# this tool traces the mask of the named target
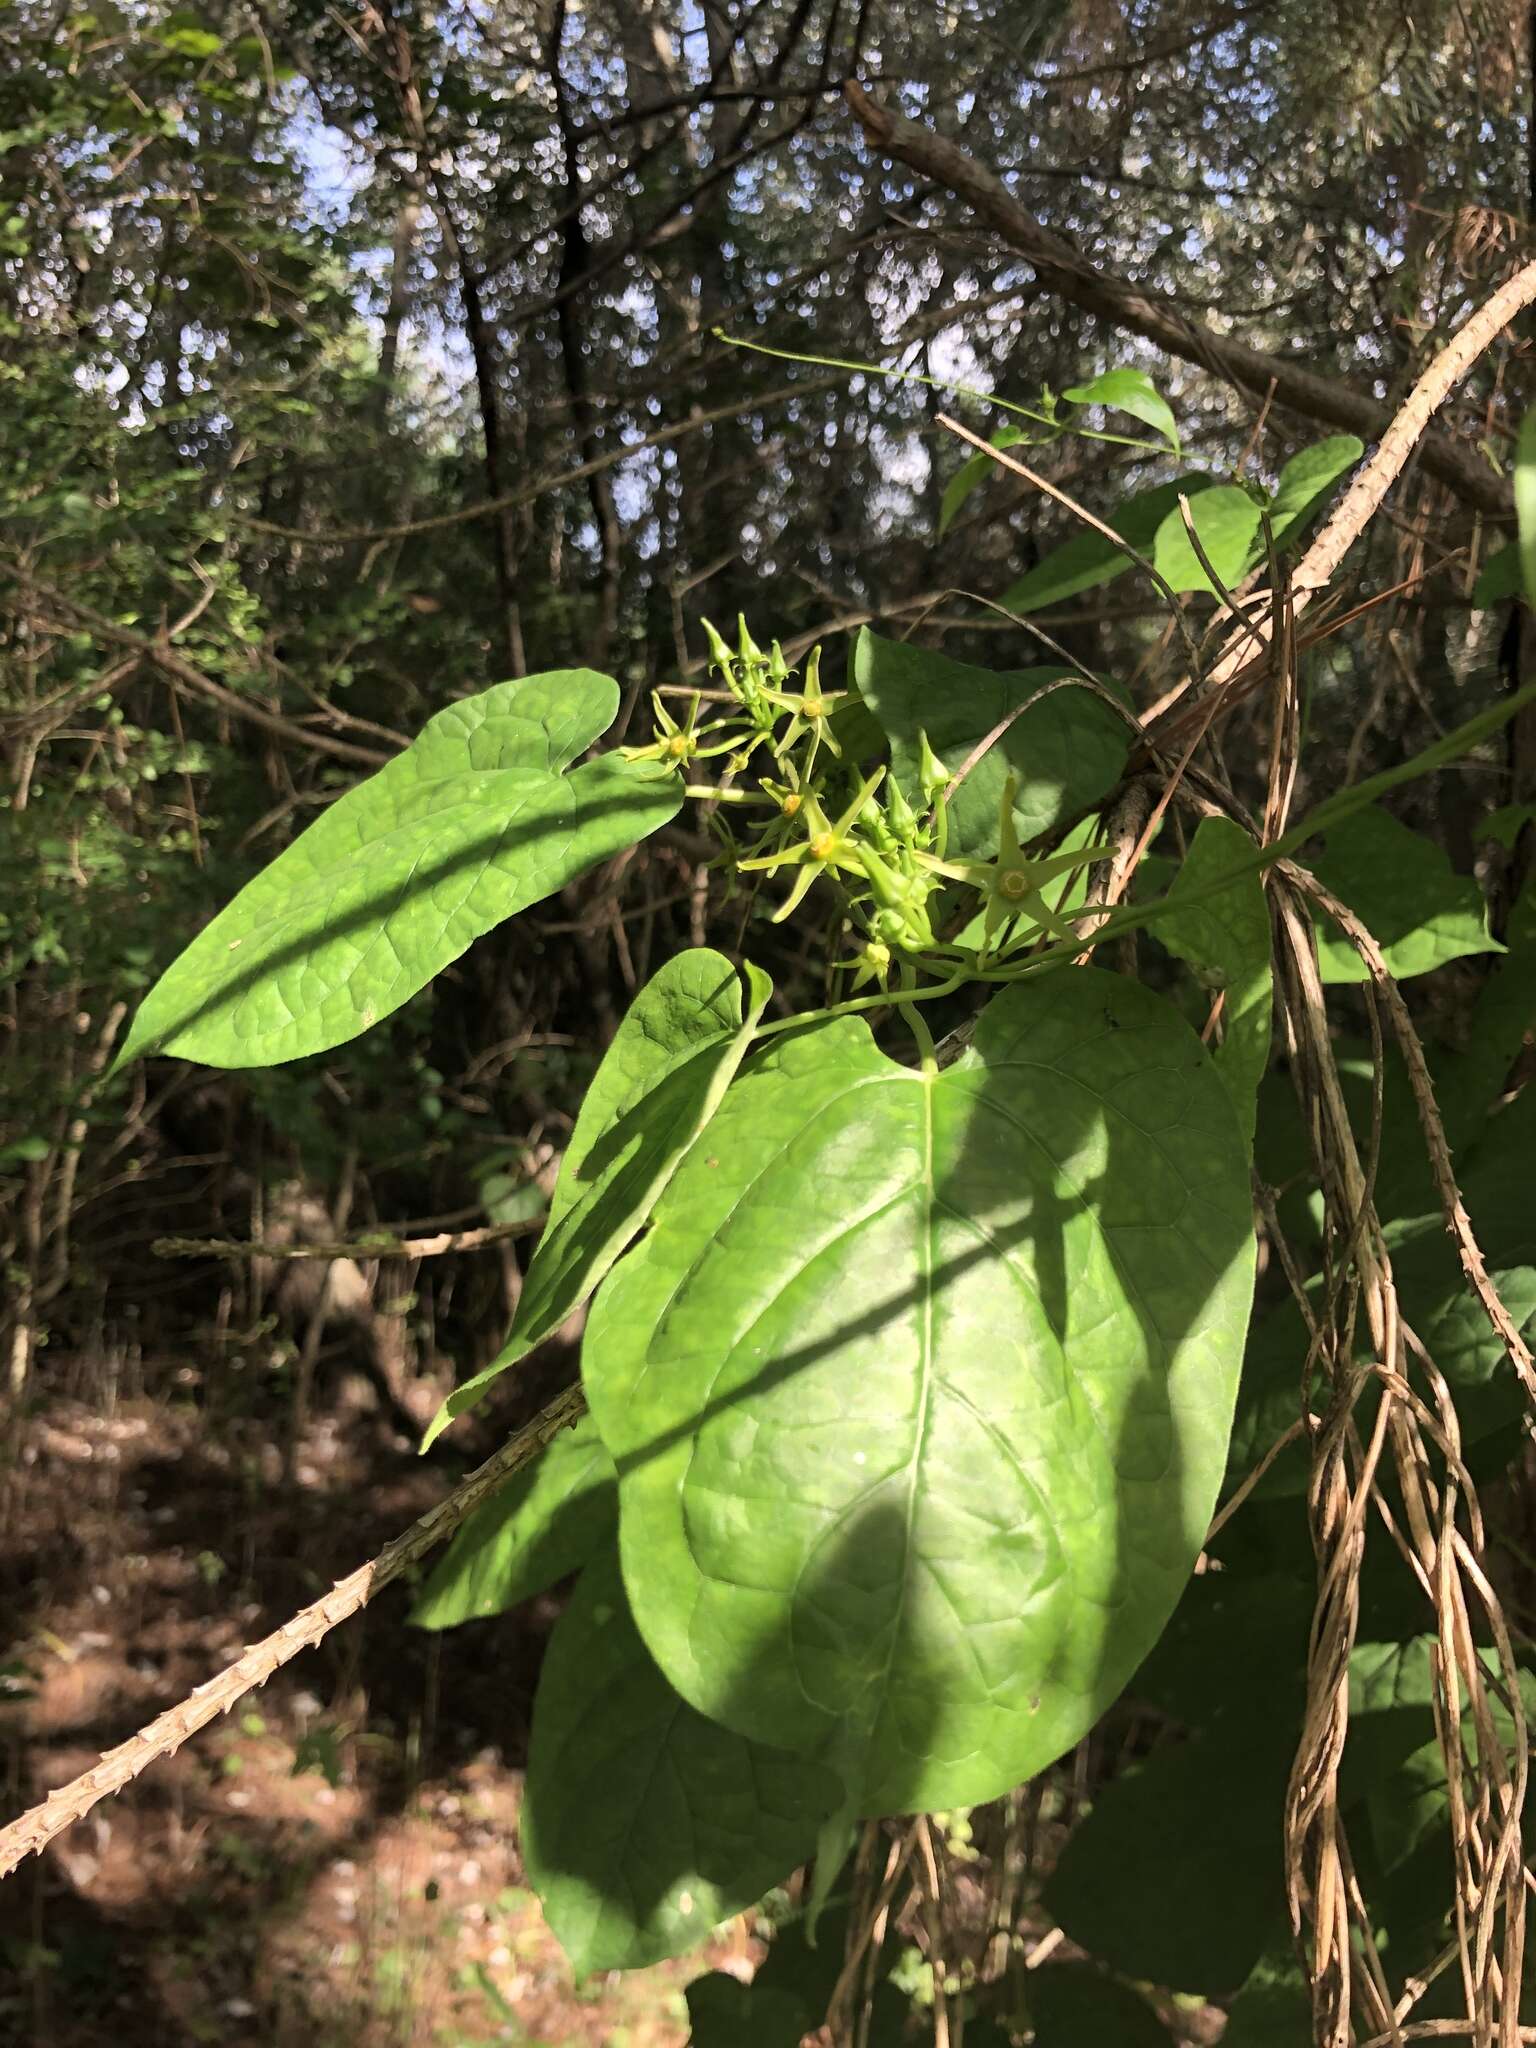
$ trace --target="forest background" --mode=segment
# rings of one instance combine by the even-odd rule
[[[375,1547],[562,1382],[571,1332],[423,1465],[412,1441],[445,1392],[497,1350],[579,1097],[633,993],[674,950],[704,941],[772,968],[784,1010],[821,989],[811,941],[710,867],[714,844],[684,817],[517,921],[361,1041],[273,1072],[223,1075],[165,1060],[103,1078],[136,1000],[198,925],[339,791],[392,756],[436,709],[501,678],[584,664],[619,678],[618,741],[650,738],[652,690],[708,683],[701,618],[779,638],[793,660],[864,625],[998,669],[1041,658],[1007,594],[1075,525],[1057,502],[1005,473],[952,489],[970,452],[938,420],[946,408],[990,433],[983,393],[1028,402],[1118,366],[1150,373],[1175,411],[1187,463],[1266,480],[1323,435],[1379,428],[1450,330],[1533,252],[1532,26],[1516,0],[1186,2],[1182,0],[645,0],[81,5],[18,0],[0,16],[0,1389],[0,1726],[11,1806],[65,1777]],[[558,1599],[442,1637],[410,1630],[399,1595],[8,1888],[0,1935],[0,2039],[55,2044],[150,2040],[681,2040],[681,1967],[574,1987],[521,1880],[510,1830],[538,1660]],[[1516,328],[1456,399],[1348,565],[1349,592],[1390,593],[1308,656],[1308,756],[1348,782],[1418,750],[1528,672],[1513,599],[1478,582],[1506,535],[1510,441],[1532,374]],[[1489,807],[1536,798],[1536,734],[1527,715],[1485,755],[1410,791],[1399,811],[1498,898],[1515,886],[1476,834]],[[1158,594],[1130,578],[1031,615],[1071,657],[1155,699],[1170,629]],[[1175,472],[1149,448],[1066,441],[1036,457],[1051,482],[1099,511]],[[1004,202],[884,150],[844,97],[852,78],[1003,184]],[[1128,1735],[1065,1766],[1043,1821],[1063,1836]],[[330,1263],[279,1254],[384,1233],[393,1248]],[[1197,2002],[1163,2015],[1187,2039],[1214,2039],[1221,2015]],[[746,1969],[754,1937],[737,1926],[713,1958]],[[1418,1001],[1455,1005],[1452,969]]]

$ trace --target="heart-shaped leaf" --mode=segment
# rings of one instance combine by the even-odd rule
[[[1005,591],[1000,601],[1005,610],[1024,615],[1113,580],[1135,566],[1129,554],[1092,528],[1082,530],[1043,558]],[[1190,498],[1213,487],[1214,479],[1201,473],[1194,473],[1127,497],[1105,522],[1136,552],[1147,556],[1166,516],[1176,510],[1180,493]]]
[[[1180,445],[1176,421],[1171,409],[1144,372],[1127,368],[1117,368],[1105,372],[1087,383],[1064,390],[1062,397],[1071,403],[1102,406],[1125,411],[1153,429],[1177,455]]]
[[[730,962],[710,949],[697,947],[667,961],[630,1007],[584,1100],[506,1343],[490,1365],[450,1394],[424,1436],[423,1450],[456,1418],[478,1403],[491,1384],[554,1331],[587,1298],[649,1215],[678,1163],[712,1117],[747,1051],[771,989],[766,976],[749,963],[745,969],[752,1003],[743,1017],[740,978]]]
[[[619,1467],[624,1569],[639,1627],[672,1682],[703,1712],[760,1739],[834,1756],[863,1813],[949,1807],[993,1798],[1062,1754],[1116,1695],[1170,1614],[1201,1545],[1223,1468],[1254,1264],[1246,1145],[1210,1057],[1171,1004],[1118,975],[1071,969],[1004,991],[982,1015],[971,1050],[941,1073],[912,1072],[885,1057],[859,1019],[836,1020],[791,1039],[742,1077],[659,1206],[651,1234],[610,1277],[589,1320],[583,1367],[594,1414]]]
[[[228,905],[171,964],[143,1002],[116,1064],[153,1050],[230,1068],[272,1065],[343,1044],[398,1008],[483,933],[669,820],[681,803],[681,784],[669,771],[608,755],[566,774],[567,765],[609,726],[618,706],[617,684],[590,671],[576,669],[502,684],[439,712],[404,753],[341,797]]]
[[[966,857],[996,852],[1002,787],[1010,773],[1016,777],[1015,825],[1025,844],[1106,792],[1122,772],[1132,730],[1103,699],[1061,668],[996,673],[910,643],[887,641],[865,630],[857,636],[852,661],[852,681],[889,738],[892,772],[910,802],[923,806],[919,755],[922,735],[950,774],[957,773],[974,747],[1018,706],[1037,696],[975,765],[949,805],[950,854]]]
[[[1189,522],[1220,585],[1229,591],[1242,579],[1260,523],[1260,508],[1247,492],[1236,486],[1215,486],[1189,501]],[[1154,566],[1174,593],[1197,592],[1221,594],[1192,542],[1183,509],[1175,503],[1158,528],[1152,551]]]
[[[1251,861],[1253,842],[1237,825],[1223,818],[1203,819],[1169,893],[1169,908],[1154,924],[1156,938],[1191,966],[1206,988],[1222,994],[1222,1034],[1216,1058],[1250,1142],[1254,1129],[1258,1086],[1267,1065],[1271,1033],[1272,988],[1270,926],[1261,876],[1248,869],[1212,895],[1213,884]]]
[[[1271,528],[1276,544],[1281,543],[1300,527],[1344,472],[1358,462],[1365,449],[1362,441],[1354,435],[1345,434],[1328,437],[1299,452],[1283,466],[1269,508]]]
[[[1444,850],[1375,805],[1328,828],[1322,852],[1311,864],[1319,878],[1360,917],[1382,949],[1388,969],[1399,979],[1426,973],[1457,957],[1505,950],[1488,932],[1486,905],[1476,879],[1456,874]],[[1324,918],[1319,927],[1318,957],[1322,980],[1328,984],[1367,980],[1369,971],[1348,939]]]
[[[534,1712],[521,1831],[524,1862],[549,1922],[577,1973],[645,1965],[692,1948],[723,1920],[755,1902],[811,1853],[819,1824],[840,1797],[836,1778],[814,1763],[750,1741],[702,1717],[681,1700],[656,1667],[632,1622],[614,1550],[589,1564],[545,1654]]]
[[[448,1629],[468,1620],[492,1616],[535,1596],[583,1565],[615,1531],[617,1512],[613,1463],[589,1415],[556,1437],[536,1462],[517,1473],[465,1521],[429,1578],[409,1618],[413,1625],[430,1630]]]
[[[988,454],[978,450],[963,463],[946,485],[941,500],[938,534],[942,538],[970,495],[998,466]],[[1003,449],[1036,438],[1023,429],[1005,426],[989,436],[992,448]]]

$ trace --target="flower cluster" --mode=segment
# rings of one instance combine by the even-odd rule
[[[704,717],[705,695],[696,692],[681,723],[654,697],[657,738],[647,747],[626,749],[630,757],[665,761],[686,772],[698,760],[721,759],[720,781],[689,790],[711,801],[713,827],[724,843],[724,861],[735,873],[786,876],[791,885],[773,914],[775,923],[789,919],[819,878],[828,877],[837,887],[857,951],[839,965],[854,971],[854,988],[871,981],[884,988],[894,969],[905,983],[913,971],[983,971],[1045,935],[1070,939],[1071,929],[1042,893],[1045,883],[1083,866],[1092,853],[1080,848],[1037,859],[1024,854],[1013,817],[1017,780],[1007,777],[1000,804],[996,857],[986,861],[947,858],[948,801],[957,780],[921,738],[914,786],[909,792],[884,765],[864,774],[845,757],[840,725],[848,726],[848,693],[822,689],[819,647],[811,650],[799,683],[777,640],[764,652],[741,619],[734,649],[706,620],[712,668],[732,700],[720,716]],[[735,822],[744,811],[758,813],[748,834],[739,838]]]

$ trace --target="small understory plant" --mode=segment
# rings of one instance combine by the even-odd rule
[[[618,684],[584,669],[507,682],[441,710],[400,757],[340,799],[194,939],[145,1000],[123,1051],[254,1068],[335,1047],[394,1011],[486,932],[695,807],[736,898],[806,927],[823,957],[825,1002],[788,1013],[746,946],[679,952],[637,993],[586,1094],[501,1354],[444,1404],[433,1437],[585,1304],[582,1419],[469,1517],[417,1600],[427,1629],[497,1612],[579,1572],[544,1661],[533,1722],[521,1846],[549,1920],[580,1972],[639,1966],[678,1954],[815,1865],[753,1984],[711,1973],[689,1994],[696,2042],[903,2039],[914,1989],[948,2039],[1165,2039],[1145,1986],[1229,2000],[1232,2047],[1305,2038],[1310,2001],[1369,2027],[1411,1981],[1422,2017],[1519,1993],[1511,1901],[1519,1889],[1525,1679],[1486,1577],[1474,1485],[1507,1464],[1523,1411],[1514,1359],[1536,1302],[1532,1207],[1515,1194],[1536,1091],[1505,1097],[1536,994],[1536,902],[1528,883],[1496,941],[1479,887],[1379,803],[1395,786],[1479,748],[1507,713],[1471,721],[1421,758],[1288,817],[1299,725],[1295,674],[1277,652],[1257,812],[1195,748],[1229,686],[1218,664],[1167,727],[1145,730],[1120,684],[1067,663],[998,674],[861,630],[835,683],[822,648],[794,664],[743,626],[710,638],[710,684],[658,698],[645,744],[592,752],[618,713]],[[1020,615],[1141,566],[1170,599],[1231,592],[1283,553],[1361,447],[1343,435],[1295,458],[1272,491],[1188,476],[1124,502],[1009,594]],[[967,1813],[994,1801],[1011,1845],[1038,1812],[1020,1792],[1087,1737],[1128,1688],[1171,1731],[1101,1793],[1027,1901],[998,1885],[978,1939],[889,1982],[892,1896],[974,1856]],[[1486,968],[1455,1043],[1423,1045],[1396,984],[1460,957]],[[1022,1972],[1012,1937],[1026,1904],[1094,1961]],[[1145,379],[1120,371],[1066,398],[1130,411],[1178,445]],[[1471,1222],[1449,1240],[1443,1166],[1454,1150]],[[987,472],[985,456],[950,490],[947,519]],[[1484,1978],[1433,1967],[1459,1941]],[[1367,1510],[1392,1532],[1365,1550]]]

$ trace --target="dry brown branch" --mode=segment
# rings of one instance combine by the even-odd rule
[[[580,1387],[565,1390],[486,1462],[380,1552],[202,1686],[103,1757],[96,1765],[0,1830],[0,1879],[87,1813],[102,1799],[123,1789],[157,1759],[170,1754],[288,1662],[368,1604],[374,1596],[454,1532],[485,1499],[587,1411]]]
[[[1378,446],[1302,557],[1286,587],[1282,631],[1291,636],[1295,619],[1328,585],[1351,546],[1362,534],[1416,448],[1423,444],[1429,419],[1519,310],[1536,301],[1536,263],[1528,264],[1465,321],[1423,373],[1385,431]],[[1274,609],[1256,619],[1245,616],[1211,667],[1202,698],[1154,730],[1165,748],[1192,725],[1198,730],[1210,719],[1209,698],[1221,692],[1229,710],[1261,677],[1269,662],[1251,650],[1254,640],[1270,643],[1274,630]]]
[[[1100,271],[1068,243],[1046,230],[992,172],[930,129],[879,105],[852,79],[843,89],[869,143],[963,199],[978,217],[1033,266],[1039,278],[1068,301],[1145,338],[1182,360],[1191,361],[1261,402],[1268,400],[1323,424],[1354,432],[1367,442],[1384,440],[1394,420],[1387,406],[1343,383],[1225,336],[1185,316],[1171,299]],[[1475,453],[1445,435],[1433,434],[1424,441],[1424,467],[1473,508],[1506,519],[1512,510],[1509,488]],[[1536,293],[1536,279],[1529,294],[1517,302],[1525,305]]]
[[[1278,863],[1271,883],[1280,932],[1281,1007],[1297,1088],[1309,1122],[1336,1271],[1353,1262],[1375,1362],[1357,1362],[1358,1339],[1336,1303],[1328,1304],[1330,1396],[1314,1440],[1309,1510],[1318,1562],[1318,1599],[1309,1658],[1307,1706],[1286,1809],[1287,1877],[1294,1927],[1311,1924],[1315,2039],[1345,2048],[1356,2025],[1385,2043],[1410,2037],[1403,2024],[1424,1986],[1391,1999],[1354,1873],[1338,1797],[1338,1774],[1349,1723],[1348,1674],[1357,1621],[1367,1510],[1374,1506],[1418,1579],[1434,1617],[1433,1708],[1448,1790],[1456,1944],[1469,2032],[1479,2043],[1513,2042],[1523,1962],[1525,1875],[1519,1828],[1528,1770],[1528,1746],[1510,1637],[1482,1558],[1485,1529],[1461,1456],[1459,1427],[1446,1383],[1400,1316],[1391,1265],[1340,1087],[1300,879]],[[1352,1418],[1362,1393],[1372,1381],[1382,1389],[1368,1444],[1362,1444]],[[1384,1458],[1396,1473],[1403,1517],[1401,1529],[1376,1479]],[[1407,1379],[1410,1352],[1425,1370],[1430,1399],[1421,1399]],[[1507,1745],[1491,1712],[1494,1688],[1514,1721]],[[1474,1611],[1494,1646],[1497,1674],[1484,1663]],[[1379,1083],[1382,1047],[1373,1030]]]
[[[382,750],[336,739],[296,724],[252,699],[246,698],[204,673],[176,653],[166,638],[149,638],[118,624],[53,587],[30,584],[46,604],[108,644],[127,649],[198,695],[236,717],[271,731],[290,743],[366,767],[379,767],[394,756]]]
[[[153,1240],[151,1251],[161,1258],[216,1256],[249,1260],[268,1259],[275,1261],[398,1258],[420,1259],[476,1250],[510,1239],[533,1234],[543,1227],[542,1217],[406,1239],[383,1230],[337,1243],[274,1243],[167,1236]]]

